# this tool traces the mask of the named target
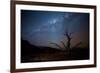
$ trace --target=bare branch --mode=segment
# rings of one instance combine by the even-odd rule
[[[76,44],[73,48],[75,48],[82,44],[82,42],[80,42]]]
[[[66,50],[67,47],[63,41],[61,41],[61,42],[65,48]]]
[[[71,37],[69,35],[67,31],[65,34],[65,37],[66,35],[67,39]]]
[[[70,32],[69,34],[70,38],[74,32]]]
[[[56,47],[61,48],[62,48],[62,47],[55,43],[51,43],[49,44],[54,44]]]
[[[70,32],[66,31],[65,34],[67,36],[71,37],[74,32]]]

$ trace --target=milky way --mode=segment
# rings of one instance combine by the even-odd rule
[[[21,10],[21,38],[28,41],[32,44],[42,46],[48,46],[55,47],[51,44],[50,44],[51,42],[56,43],[62,46],[61,43],[61,41],[66,41],[66,39],[64,35],[66,31],[70,32],[74,32],[73,35],[73,40],[71,41],[72,45],[73,45],[79,41],[82,41],[83,42],[83,46],[88,46],[89,42],[89,13],[83,13],[67,12],[62,12],[46,11],[37,11],[25,10]]]

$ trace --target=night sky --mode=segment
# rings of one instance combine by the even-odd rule
[[[32,10],[34,11],[30,10],[21,10],[21,38],[28,41],[29,42],[34,45],[41,46],[43,46],[56,47],[52,44],[49,43],[56,43],[60,45],[61,47],[62,45],[61,41],[66,41],[66,39],[65,35],[64,35],[66,31],[71,32],[73,32],[72,37],[71,46],[73,46],[77,43],[81,41],[82,43],[81,47],[88,47],[89,41],[89,13],[83,13],[67,12],[63,12],[47,11],[38,11]]]

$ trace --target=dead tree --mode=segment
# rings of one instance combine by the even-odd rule
[[[61,48],[66,50],[67,54],[70,54],[70,50],[73,48],[77,48],[78,46],[82,44],[82,42],[76,43],[75,46],[72,46],[71,44],[72,36],[73,32],[67,32],[63,35],[66,37],[66,40],[65,44],[62,40],[61,42],[63,46],[62,48],[59,44],[55,43],[50,43],[53,44],[57,47],[60,48]]]
[[[71,48],[71,44],[72,36],[71,37],[72,33],[70,33],[66,32],[65,35],[67,39],[66,46],[67,44],[66,48],[69,49]]]

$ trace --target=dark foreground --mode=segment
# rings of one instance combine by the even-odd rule
[[[62,61],[67,60],[65,61],[70,60],[84,60],[89,59],[89,49],[87,48],[74,48],[68,51],[64,51],[49,47],[39,47],[29,44],[27,41],[23,40],[21,42],[21,61],[22,63],[31,62],[38,62],[53,61]]]

